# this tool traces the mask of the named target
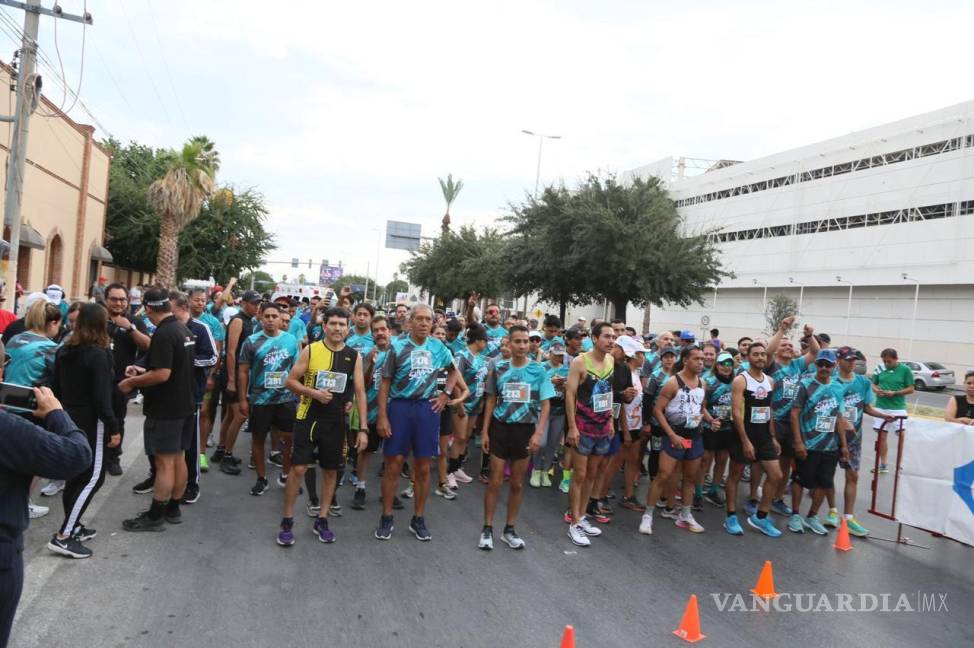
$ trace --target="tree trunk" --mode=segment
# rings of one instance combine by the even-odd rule
[[[642,327],[642,331],[644,335],[648,334],[650,332],[651,318],[651,304],[648,302],[644,308],[643,317]]]
[[[613,308],[613,312],[612,319],[619,319],[625,321],[626,319],[626,314],[628,303],[628,298],[624,297],[614,297],[611,301]]]
[[[178,261],[178,239],[179,231],[175,219],[167,215],[160,215],[160,237],[156,268],[156,282],[164,287],[172,289],[176,287],[176,273]]]
[[[563,300],[559,302],[559,309],[560,319],[564,328],[568,328],[567,324],[565,321],[566,316],[567,308],[566,302]]]

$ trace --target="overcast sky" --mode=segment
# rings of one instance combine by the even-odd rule
[[[563,136],[545,145],[540,179],[571,183],[589,171],[622,171],[669,155],[746,160],[971,99],[970,48],[961,26],[974,24],[974,2],[662,2],[644,1],[456,2],[252,2],[240,0],[88,0],[95,25],[88,29],[81,97],[101,125],[97,134],[173,148],[195,133],[211,136],[222,153],[221,181],[261,190],[272,212],[268,225],[279,246],[270,260],[342,261],[349,272],[375,272],[377,246],[387,219],[422,223],[424,235],[435,235],[444,207],[436,177],[452,173],[466,185],[453,209],[453,222],[487,225],[534,186],[538,141],[521,133],[522,128]],[[77,84],[81,68],[81,26],[63,21],[58,26],[58,44],[68,82]],[[381,250],[380,279],[387,282],[408,254]],[[53,19],[42,18],[40,44],[56,64]],[[60,88],[46,78],[47,95],[60,105]],[[81,12],[83,0],[61,0],[66,12]],[[14,47],[3,34],[0,55],[7,62]],[[268,265],[275,278],[295,272],[285,265]],[[93,121],[79,106],[69,113],[81,123]],[[24,14],[6,7],[3,11],[20,25]]]

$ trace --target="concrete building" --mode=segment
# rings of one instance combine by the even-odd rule
[[[715,231],[726,267],[736,276],[723,282],[700,307],[651,309],[650,330],[719,328],[725,342],[766,330],[764,304],[775,295],[784,293],[800,303],[800,319],[831,335],[834,345],[850,344],[864,351],[872,368],[884,347],[898,348],[901,359],[936,360],[955,370],[959,382],[974,363],[974,237],[968,236],[967,227],[974,227],[974,105],[972,101],[747,162],[720,161],[698,175],[686,177],[687,161],[667,159],[630,171],[629,176],[657,176],[664,180],[684,219],[688,231]],[[572,309],[569,322],[579,315],[602,316],[602,308]],[[643,310],[630,306],[627,320],[639,327],[643,320]]]
[[[27,291],[42,291],[51,283],[61,284],[69,298],[84,298],[102,270],[102,265],[113,260],[104,246],[106,204],[108,195],[110,153],[95,140],[93,127],[77,123],[60,111],[55,104],[44,98],[30,119],[26,169],[23,190],[21,231],[17,273],[18,280]],[[16,95],[11,88],[11,68],[0,63],[0,84],[8,98],[1,112],[13,114]],[[0,159],[5,168],[9,153],[11,124],[0,122]],[[3,238],[9,240],[9,230],[5,228]]]

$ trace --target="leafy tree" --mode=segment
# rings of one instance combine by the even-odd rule
[[[336,295],[346,286],[360,285],[363,286],[369,285],[371,291],[371,280],[363,276],[357,275],[344,275],[332,284],[331,288],[335,291]],[[354,304],[364,300],[365,296],[362,290],[351,292],[351,298]]]
[[[452,174],[448,174],[447,179],[438,178],[444,200],[446,204],[446,211],[442,221],[442,230],[444,234],[449,230],[451,220],[450,215],[450,207],[456,199],[463,186],[463,182],[461,178],[454,182]]]
[[[179,234],[199,215],[204,202],[213,192],[216,173],[219,167],[219,157],[212,142],[204,136],[197,136],[189,140],[178,153],[172,152],[165,154],[167,172],[150,185],[147,194],[150,203],[158,214],[160,222],[159,245],[156,266],[156,280],[164,286],[175,287],[179,250]]]
[[[387,284],[384,289],[384,295],[380,295],[383,302],[391,301],[395,299],[396,294],[401,292],[404,293],[408,292],[409,288],[409,283],[401,279],[396,275],[394,279]]]
[[[770,335],[776,333],[781,323],[784,319],[798,313],[798,305],[796,301],[788,295],[782,294],[776,294],[768,299],[765,309],[766,333]],[[791,328],[794,328],[797,324],[793,324]],[[784,333],[788,334],[791,329]]]
[[[447,231],[432,242],[425,242],[401,267],[413,284],[417,285],[446,302],[474,291],[489,295],[500,294],[506,286],[503,277],[504,260],[502,256],[503,240],[497,229],[488,228],[479,233],[471,226],[463,226],[458,233]]]
[[[269,273],[259,270],[252,273],[246,273],[239,277],[238,284],[243,287],[249,289],[251,285],[251,279],[253,279],[253,286],[255,290],[262,292],[271,292],[277,283]]]

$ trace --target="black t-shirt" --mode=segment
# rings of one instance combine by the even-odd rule
[[[26,331],[25,318],[18,318],[9,324],[3,332],[1,340],[5,346],[11,338],[18,334]]]
[[[143,412],[147,418],[164,419],[184,418],[192,415],[195,409],[195,402],[193,372],[193,363],[195,348],[195,339],[191,332],[173,316],[169,316],[158,325],[152,337],[146,360],[147,369],[171,369],[170,379],[163,383],[143,389],[144,397]]]
[[[109,320],[107,325],[109,335],[112,341],[112,350],[115,380],[120,382],[124,377],[125,368],[135,363],[136,358],[142,354],[141,349],[136,345],[131,333],[127,330],[116,325],[113,321]],[[140,333],[148,335],[148,330],[142,318],[136,318],[130,321]]]
[[[630,387],[633,387],[631,370],[625,362],[615,362],[614,366],[612,379],[613,395],[613,416],[615,420],[615,427],[617,431],[621,429],[619,423],[622,418],[622,409],[625,405],[623,398],[623,392]]]

